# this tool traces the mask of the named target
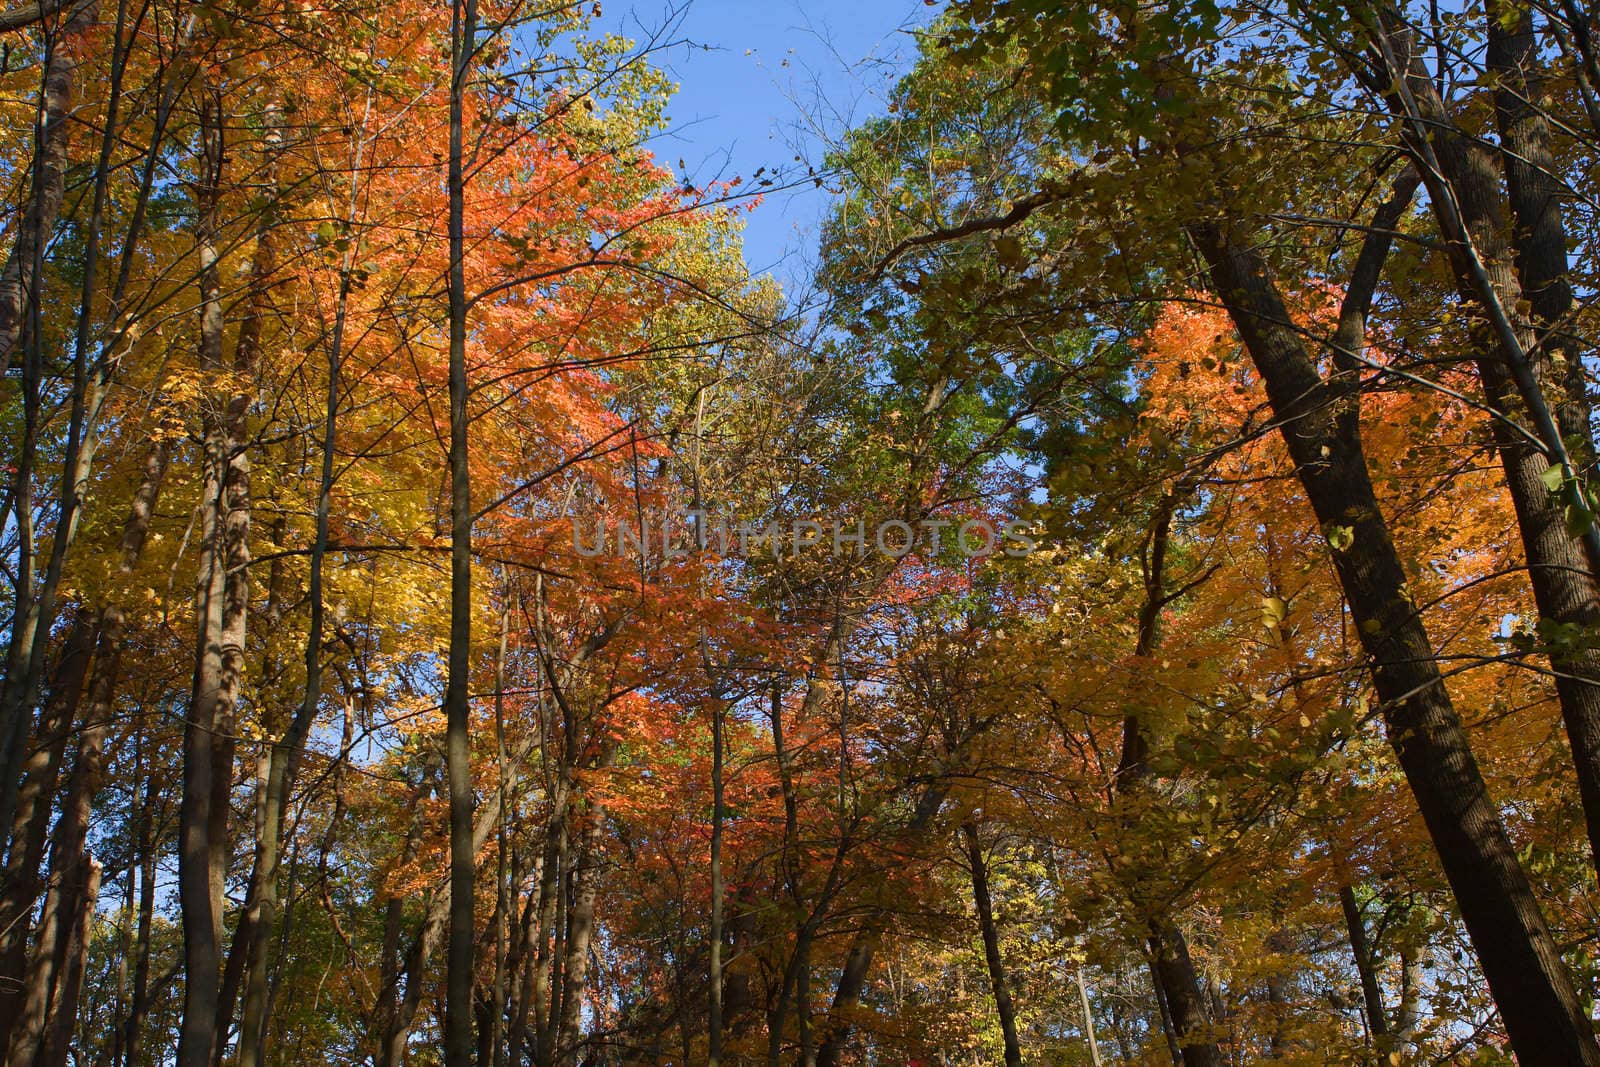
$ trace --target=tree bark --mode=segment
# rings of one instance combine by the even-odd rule
[[[250,471],[245,421],[249,398],[243,391],[205,403],[202,418],[206,463],[202,504],[202,563],[197,598],[198,635],[190,709],[184,732],[183,786],[179,830],[179,897],[183,923],[185,989],[178,1058],[180,1067],[211,1067],[217,1048],[224,882],[228,857],[227,818],[233,771],[233,721],[242,677],[248,598]],[[223,324],[219,262],[218,199],[224,164],[221,91],[205,87],[201,107],[202,174],[197,189],[197,240],[200,263],[200,363],[214,373],[222,368]]]
[[[80,0],[66,10],[65,21],[48,32],[48,55],[44,70],[39,121],[36,125],[31,199],[0,277],[0,378],[9,370],[18,345],[20,334],[35,293],[34,267],[39,250],[49,243],[64,198],[72,107],[77,86],[77,74],[85,53],[84,35],[95,23],[99,4]]]
[[[17,1023],[12,1032],[7,1063],[54,1063],[48,1045],[62,1024],[70,1034],[77,1017],[77,993],[86,960],[76,953],[88,950],[80,913],[87,907],[92,918],[101,867],[87,852],[87,835],[91,806],[104,772],[105,740],[112,712],[111,701],[123,633],[122,612],[112,607],[104,611],[93,688],[62,810],[55,828],[49,884]]]
[[[855,936],[838,980],[826,1031],[817,1050],[816,1067],[839,1067],[850,1027],[840,1020],[858,1005],[878,945],[888,925],[888,917],[880,913],[869,918]],[[916,840],[927,830],[943,805],[947,786],[941,781],[937,781],[925,789],[902,832],[903,837]]]
[[[712,779],[713,804],[710,849],[711,911],[708,938],[709,946],[708,1064],[712,1067],[721,1067],[724,1023],[723,1014],[723,965],[724,907],[725,885],[722,866],[724,806],[724,707],[720,694],[713,697],[711,706],[713,742]]]
[[[1172,1023],[1172,1037],[1185,1067],[1221,1067],[1224,1061],[1216,1039],[1207,1036],[1212,1023],[1197,971],[1192,962],[1185,934],[1163,909],[1144,919],[1153,980],[1159,984],[1160,1001],[1165,1007],[1164,1021]],[[1162,500],[1153,523],[1143,561],[1145,596],[1140,610],[1134,656],[1149,656],[1160,644],[1160,613],[1171,600],[1166,587],[1166,565],[1172,522],[1177,509],[1192,489],[1180,484]],[[1142,713],[1133,709],[1123,720],[1123,741],[1114,788],[1119,796],[1146,792],[1152,784],[1149,762],[1151,748]],[[1140,895],[1137,884],[1128,886],[1135,897]],[[1119,878],[1127,878],[1127,872],[1118,872]]]
[[[63,948],[63,962],[58,977],[50,1012],[51,1024],[45,1036],[44,1046],[35,1062],[36,1067],[67,1067],[78,1018],[77,1010],[92,935],[98,895],[102,879],[102,868],[100,862],[85,855],[83,873],[75,891],[70,933]]]
[[[586,797],[586,809],[582,814],[582,829],[572,870],[572,888],[565,939],[556,1052],[556,1061],[564,1067],[577,1064],[581,1033],[582,1008],[588,985],[590,949],[594,935],[600,871],[603,861],[601,844],[605,821],[604,808],[594,797]]]
[[[450,835],[450,908],[444,1053],[444,1067],[471,1067],[473,1052],[474,891],[475,853],[472,846],[474,801],[470,765],[471,541],[472,511],[468,449],[469,391],[466,363],[467,303],[465,281],[463,109],[477,43],[477,0],[453,0],[448,178],[450,259],[448,277],[450,466],[451,502],[451,612],[447,687],[444,701]]]
[[[1022,1059],[1016,1026],[1015,1012],[1001,952],[999,934],[993,914],[987,867],[976,824],[969,820],[960,828],[966,849],[974,902],[979,922],[991,987],[1002,1032],[1006,1067],[1021,1067]]]
[[[1334,563],[1372,672],[1391,742],[1425,822],[1515,1049],[1526,1063],[1600,1064],[1600,1051],[1530,885],[1488,791],[1442,679],[1420,614],[1406,593],[1407,578],[1373,491],[1356,420],[1337,416],[1358,403],[1351,383],[1340,388],[1319,376],[1258,253],[1214,224],[1193,224],[1191,233],[1209,268],[1214,291],[1225,304],[1264,383],[1303,487],[1331,547]]]
[[[4,378],[24,333],[24,323],[32,323],[31,353],[25,362],[23,389],[31,415],[26,420],[22,459],[17,464],[17,523],[21,551],[32,556],[32,523],[22,512],[31,506],[32,461],[37,442],[40,368],[40,282],[46,249],[64,197],[69,131],[78,70],[86,47],[85,37],[98,19],[98,0],[85,0],[71,7],[65,23],[48,35],[33,164],[33,195],[0,278],[0,378]],[[4,676],[0,683],[0,832],[9,832],[13,824],[25,747],[49,636],[55,617],[55,600],[65,556],[77,519],[78,467],[84,421],[87,353],[81,345],[76,354],[68,440],[61,478],[62,494],[49,560],[37,589],[34,585],[31,565],[23,569],[16,585]]]
[[[1501,161],[1512,219],[1511,240],[1520,287],[1529,304],[1537,347],[1565,392],[1555,405],[1556,418],[1575,460],[1586,470],[1596,459],[1591,427],[1592,414],[1578,340],[1572,332],[1570,319],[1574,308],[1568,256],[1569,243],[1562,211],[1563,193],[1554,158],[1550,126],[1544,113],[1545,88],[1530,8],[1509,9],[1503,0],[1490,0],[1486,8],[1488,69],[1495,75],[1495,102]]]
[[[140,877],[140,894],[134,951],[134,974],[128,1016],[125,1022],[124,1057],[121,1067],[140,1067],[142,1060],[144,1022],[149,1003],[149,979],[154,912],[157,842],[152,839],[152,816],[157,788],[157,777],[153,773],[148,779],[145,796],[137,815],[139,845],[141,858]]]
[[[324,617],[324,569],[328,549],[330,500],[333,487],[343,343],[351,285],[351,273],[357,246],[354,242],[344,255],[328,352],[319,482],[314,515],[314,531],[308,582],[309,620],[304,654],[305,684],[302,702],[295,710],[287,730],[272,744],[261,814],[261,831],[251,889],[253,912],[250,916],[251,947],[244,955],[244,1008],[239,1030],[238,1067],[257,1067],[264,1061],[268,1016],[268,979],[272,939],[277,920],[284,811],[290,797],[299,763],[321,700]],[[276,267],[273,233],[264,220],[258,238],[249,322],[259,333],[268,281]],[[268,134],[269,149],[275,150],[280,137],[274,127]],[[354,212],[357,179],[352,178],[351,217]],[[360,149],[355,154],[355,167],[360,167]]]
[[[1346,883],[1339,886],[1339,896],[1353,959],[1361,985],[1366,1016],[1374,1044],[1380,1052],[1385,1052],[1388,1025],[1381,992],[1367,939],[1364,921],[1352,887]]]
[[[1549,173],[1548,130],[1540,143],[1540,123],[1512,85],[1532,46],[1526,39],[1498,28],[1491,36],[1492,61],[1503,65],[1497,105],[1503,127],[1532,158],[1507,167],[1522,243],[1521,266],[1537,287],[1536,321],[1546,323],[1543,334],[1517,316],[1524,294],[1507,236],[1511,230],[1493,154],[1455,125],[1428,74],[1411,52],[1411,36],[1392,9],[1381,8],[1369,15],[1383,30],[1396,81],[1385,97],[1404,127],[1406,144],[1429,191],[1463,299],[1480,307],[1485,317],[1476,365],[1490,407],[1537,428],[1545,402],[1545,383],[1558,376],[1554,412],[1559,439],[1573,442],[1573,457],[1594,454],[1579,366],[1574,400],[1570,369],[1557,367],[1562,337],[1549,331],[1571,305],[1570,289],[1565,291],[1565,241],[1553,179]],[[1600,590],[1595,581],[1596,558],[1568,530],[1562,501],[1548,489],[1542,478],[1565,449],[1545,441],[1539,447],[1501,418],[1492,427],[1515,510],[1540,620],[1568,630],[1587,631],[1600,622]],[[1600,868],[1600,651],[1584,648],[1582,641],[1549,641],[1558,698],[1575,765],[1593,859]]]
[[[75,619],[67,639],[41,719],[37,738],[24,766],[22,784],[18,794],[9,854],[6,860],[0,907],[0,1006],[0,1048],[9,1048],[13,1026],[18,1021],[29,958],[28,941],[32,930],[31,915],[41,889],[40,872],[48,842],[52,803],[73,722],[77,719],[93,649],[92,627],[80,617]]]

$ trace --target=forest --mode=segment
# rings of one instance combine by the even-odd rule
[[[684,7],[535,0],[4,0],[0,42],[0,1063],[17,1067],[364,1067],[1510,1065],[1600,1067],[1600,70],[1600,13],[1574,0],[929,0],[882,95],[806,151],[708,175],[671,157]],[[804,269],[753,268],[746,236],[800,194],[823,206]]]

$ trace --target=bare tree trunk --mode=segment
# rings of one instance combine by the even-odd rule
[[[128,1016],[124,1026],[125,1034],[123,1067],[140,1067],[143,1042],[143,1027],[149,1003],[149,978],[154,911],[157,843],[152,836],[152,814],[157,790],[157,777],[152,774],[148,780],[144,799],[138,814],[138,836],[141,860],[140,877],[140,892],[134,954],[134,975]]]
[[[511,916],[516,912],[516,893],[520,884],[520,855],[510,847],[508,824],[511,818],[509,788],[509,756],[506,745],[505,716],[506,673],[511,606],[515,591],[508,581],[502,593],[499,640],[496,648],[494,701],[498,804],[501,814],[497,822],[496,900],[493,927],[495,941],[494,978],[490,993],[487,1026],[480,1026],[481,1036],[479,1067],[507,1067],[508,1060],[504,1038],[510,970],[514,967],[514,953],[509,941]]]
[[[63,947],[63,963],[58,978],[50,1013],[51,1025],[45,1037],[44,1046],[35,1062],[36,1067],[66,1067],[76,1030],[77,1011],[92,933],[98,895],[102,879],[102,868],[98,860],[86,856],[83,876],[76,889],[70,935]]]
[[[284,811],[293,787],[297,768],[321,699],[324,616],[324,571],[328,548],[330,503],[333,486],[344,338],[355,258],[360,242],[353,242],[345,253],[341,268],[333,325],[329,338],[320,470],[308,584],[309,622],[304,654],[305,691],[286,731],[271,747],[261,814],[262,824],[252,888],[251,946],[244,956],[244,1009],[240,1024],[238,1067],[257,1067],[264,1061],[267,1028],[269,955],[277,919]],[[276,266],[271,226],[264,220],[258,239],[255,295],[264,296],[266,284]],[[348,217],[353,227],[359,178],[352,177]],[[352,175],[359,174],[361,154],[359,142],[352,163]],[[251,321],[258,324],[264,308],[252,308]],[[276,148],[278,138],[275,130],[269,134],[269,148]]]
[[[449,892],[435,892],[429,899],[422,924],[407,953],[404,972],[406,978],[404,994],[396,1002],[393,997],[398,981],[386,984],[379,994],[378,1010],[374,1013],[387,1027],[378,1040],[379,1047],[375,1060],[379,1067],[398,1067],[404,1062],[407,1039],[424,994],[430,987],[427,977],[427,969],[441,936],[445,934],[451,903]],[[490,798],[476,814],[469,843],[474,854],[486,845],[500,816],[498,796],[492,793]],[[531,750],[531,743],[518,747],[511,760],[511,767],[521,766]]]
[[[522,914],[518,953],[518,967],[514,968],[519,974],[514,995],[514,1021],[509,1030],[507,1060],[514,1067],[522,1067],[524,1049],[528,1043],[529,1023],[536,1000],[535,970],[538,965],[538,947],[534,941],[540,934],[536,913],[538,898],[537,893],[530,893]],[[542,873],[536,867],[535,886],[542,880]]]
[[[1184,1067],[1220,1067],[1224,1060],[1216,1040],[1207,1035],[1212,1022],[1182,929],[1161,910],[1145,919],[1153,980],[1159,985],[1160,1001],[1166,1012],[1163,1019],[1172,1025],[1172,1038],[1179,1050]],[[1191,489],[1181,484],[1163,499],[1152,524],[1143,561],[1145,592],[1138,623],[1134,654],[1140,658],[1153,653],[1160,643],[1159,619],[1170,598],[1166,585],[1166,566],[1172,519]],[[1124,719],[1122,748],[1114,787],[1119,797],[1147,792],[1153,783],[1149,766],[1150,745],[1141,713],[1134,709]],[[1137,885],[1129,885],[1138,898]]]
[[[849,1037],[850,1027],[840,1021],[840,1017],[846,1015],[858,1005],[879,942],[888,924],[887,917],[880,914],[868,919],[855,937],[848,953],[836,986],[827,1031],[818,1047],[816,1061],[817,1067],[840,1067],[845,1040]],[[932,823],[943,804],[947,787],[944,782],[938,781],[925,789],[902,832],[909,839],[918,839]]]
[[[392,1036],[399,1026],[400,986],[405,961],[400,959],[400,939],[405,907],[405,900],[399,896],[391,896],[386,900],[379,987],[373,1014],[373,1059],[377,1067],[395,1067],[400,1062],[392,1053]],[[421,843],[424,830],[424,803],[437,773],[436,763],[424,763],[418,783],[410,794],[408,807],[411,813],[400,855],[401,865],[413,862]]]
[[[203,551],[197,604],[198,638],[192,696],[184,734],[184,776],[179,833],[179,894],[184,936],[185,1005],[179,1044],[179,1067],[209,1067],[215,1057],[218,1035],[224,879],[228,856],[227,818],[233,771],[233,721],[242,675],[248,598],[249,462],[245,418],[249,397],[241,391],[224,398],[220,412],[207,402],[203,415],[206,468],[202,506]],[[197,190],[201,304],[201,366],[214,372],[222,367],[223,326],[218,249],[218,199],[223,166],[222,105],[219,91],[207,86],[201,104],[203,171]]]
[[[573,889],[567,922],[556,1049],[557,1063],[574,1066],[578,1061],[577,1051],[581,1038],[582,1007],[588,984],[590,948],[595,930],[595,909],[599,887],[599,875],[602,864],[601,841],[605,820],[604,808],[592,796],[586,800],[582,827],[572,868]]]
[[[1543,110],[1546,92],[1530,8],[1511,9],[1501,0],[1491,0],[1486,9],[1488,69],[1495,73],[1495,106],[1501,158],[1512,219],[1511,239],[1521,291],[1528,301],[1537,348],[1565,393],[1556,403],[1556,419],[1577,463],[1589,468],[1596,459],[1581,348],[1569,322],[1574,306],[1568,259],[1568,240],[1562,212],[1563,192],[1553,153],[1550,127]]]
[[[105,614],[97,657],[95,689],[81,734],[76,758],[52,845],[51,875],[17,1022],[12,1032],[7,1063],[44,1062],[54,1015],[66,1015],[69,1034],[77,1016],[76,992],[85,961],[73,954],[75,949],[87,950],[87,942],[78,937],[81,911],[87,906],[92,916],[101,867],[87,852],[86,843],[90,810],[104,770],[104,743],[111,713],[110,691],[115,679],[123,629],[121,612],[110,608]]]
[[[1401,963],[1401,991],[1394,1036],[1394,1050],[1401,1053],[1415,1042],[1423,984],[1423,950],[1408,945],[1403,946],[1399,954]]]
[[[751,977],[745,968],[731,969],[726,975],[725,1024],[735,1034],[743,1033],[750,1028],[754,999]],[[735,896],[735,905],[728,923],[732,958],[736,959],[748,951],[758,936],[754,912],[754,899],[749,882],[745,881]]]
[[[1150,920],[1148,944],[1151,955],[1153,976],[1160,983],[1163,1001],[1168,1011],[1184,1067],[1221,1067],[1224,1061],[1215,1039],[1206,1035],[1213,1022],[1205,1001],[1203,988],[1189,953],[1187,941],[1180,929],[1169,920],[1154,918]]]
[[[81,1],[58,9],[66,12],[64,23],[53,29],[46,27],[48,53],[44,69],[40,115],[35,131],[32,196],[0,278],[0,378],[9,370],[18,347],[21,330],[36,293],[35,263],[40,250],[49,243],[64,197],[71,112],[77,87],[77,73],[85,54],[85,35],[95,22],[99,5]]]
[[[450,835],[450,924],[448,949],[444,1067],[471,1067],[473,1049],[474,893],[475,855],[472,849],[473,801],[470,760],[471,546],[472,508],[468,457],[469,389],[466,364],[467,302],[465,283],[463,108],[477,44],[477,0],[453,0],[448,183],[449,209],[449,385],[452,559],[451,582],[451,617],[445,709]]]
[[[561,984],[551,970],[558,966],[558,957],[552,946],[556,931],[561,890],[564,883],[568,810],[571,796],[570,774],[563,756],[558,769],[558,777],[551,799],[551,814],[548,822],[538,892],[538,908],[536,925],[538,940],[531,997],[535,1018],[535,1063],[540,1067],[554,1067],[558,1013],[553,1006],[553,990],[558,990]]]
[[[712,781],[713,803],[710,848],[711,910],[708,938],[709,948],[708,1062],[711,1067],[717,1067],[721,1064],[724,1025],[723,1012],[723,965],[724,907],[725,885],[722,865],[724,805],[724,769],[725,749],[723,700],[718,696],[711,701],[713,742]]]
[[[1021,1067],[1022,1059],[1016,1026],[1015,1013],[1000,947],[999,932],[993,915],[986,863],[976,824],[969,820],[962,825],[961,831],[967,854],[973,894],[991,987],[1003,1036],[1006,1067]]]
[[[0,1048],[9,1048],[13,1025],[18,1021],[28,962],[28,940],[32,928],[30,920],[40,889],[40,870],[47,844],[54,795],[72,724],[77,718],[92,653],[92,628],[80,615],[69,632],[41,720],[39,734],[27,760],[17,802],[11,849],[6,861],[0,905],[0,1013]]]
[[[1367,938],[1364,921],[1352,887],[1343,883],[1339,888],[1339,895],[1354,962],[1361,985],[1369,1031],[1380,1054],[1386,1051],[1388,1028],[1382,997]]]
[[[799,859],[798,814],[798,800],[794,780],[791,755],[785,743],[783,724],[783,693],[781,680],[774,679],[770,704],[770,731],[779,777],[784,809],[783,843],[781,857],[785,880],[793,904],[798,909],[801,904],[797,867]],[[792,986],[791,973],[809,937],[809,929],[803,924],[797,932],[795,958],[785,970],[784,980],[778,993],[768,1028],[768,1067],[777,1067],[781,1059],[788,1002]]]
[[[1178,1041],[1178,1029],[1173,1017],[1162,980],[1157,968],[1154,955],[1148,955],[1146,960],[1149,971],[1153,995],[1157,1007],[1158,1015],[1171,1060],[1175,1067],[1183,1067],[1183,1052]]]

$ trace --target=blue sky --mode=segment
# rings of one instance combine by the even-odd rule
[[[883,111],[886,91],[915,58],[915,39],[907,31],[926,25],[940,9],[921,0],[687,0],[672,38],[686,42],[654,58],[680,86],[669,108],[670,130],[652,145],[660,159],[676,170],[682,159],[686,177],[697,183],[740,175],[749,178],[758,167],[792,169],[797,153],[809,164],[820,160],[830,136]],[[829,195],[807,183],[802,189],[773,193],[746,218],[746,257],[754,272],[771,272],[790,291],[803,285]],[[670,11],[661,0],[609,0],[601,24],[606,29],[639,39],[660,28]]]

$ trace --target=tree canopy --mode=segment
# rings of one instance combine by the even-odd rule
[[[669,127],[671,34],[624,40],[596,5],[497,1],[43,0],[0,10],[0,578],[10,597],[0,625],[0,1062],[31,1067],[845,1065],[1600,1064],[1600,536],[1596,433],[1600,20],[1567,0],[1102,2],[954,0],[927,24],[881,112],[837,133],[821,159],[698,183],[658,154]],[[829,195],[806,299],[748,267],[742,221],[773,191],[804,183]]]

